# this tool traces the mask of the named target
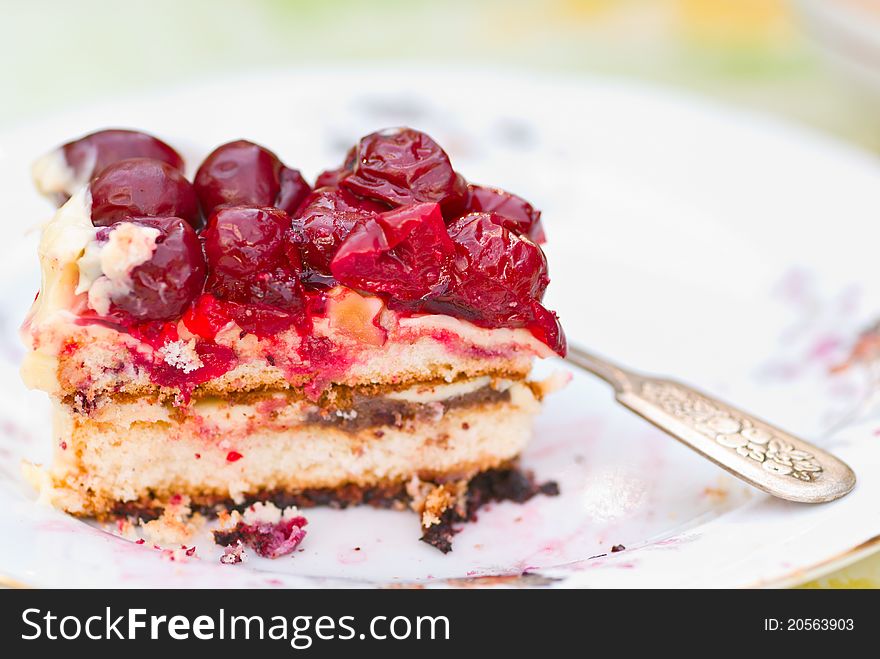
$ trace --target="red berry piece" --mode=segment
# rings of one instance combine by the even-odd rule
[[[199,228],[201,221],[198,203],[194,188],[181,172],[165,162],[148,158],[133,158],[119,161],[108,166],[92,182],[90,188],[92,200],[92,221],[95,226],[105,226],[133,217],[164,217],[171,216],[183,218],[194,228]]]
[[[331,264],[331,273],[342,284],[368,292],[386,294],[400,300],[411,301],[444,292],[449,280],[449,270],[454,247],[447,233],[439,205],[435,203],[425,203],[386,212],[357,226],[341,245]]]
[[[310,195],[312,189],[303,177],[298,170],[282,167],[279,174],[279,179],[280,189],[276,200],[274,206],[286,212],[290,215],[295,214],[305,200]]]
[[[454,171],[447,155],[435,141],[424,133],[408,128],[399,128],[377,132],[362,138],[357,146],[352,172],[341,179],[339,185],[357,195],[381,201],[394,207],[426,202],[438,203],[443,207],[444,215],[453,216],[461,211],[465,204],[467,191],[465,180]]]
[[[540,300],[549,281],[546,260],[542,251],[535,243],[505,228],[500,218],[489,213],[473,213],[458,220],[449,226],[449,235],[455,246],[453,281],[447,294],[430,303],[432,309],[458,316],[487,327],[524,326],[532,319],[531,301]]]
[[[567,352],[567,340],[556,313],[547,309],[539,302],[533,300],[531,304],[532,310],[532,321],[527,326],[534,336],[547,345],[556,353],[564,357]]]
[[[387,206],[370,200],[361,199],[343,189],[323,188],[314,191],[305,201],[294,224],[296,229],[301,235],[301,248],[304,262],[311,268],[321,273],[329,273],[331,262],[339,246],[352,230],[356,226],[370,219],[374,219],[381,213],[388,210]]]
[[[159,230],[152,256],[147,261],[136,266],[129,272],[130,284],[128,293],[111,298],[110,314],[119,317],[128,322],[161,321],[179,318],[183,311],[201,294],[205,279],[205,264],[198,236],[192,227],[181,218],[173,217],[157,218],[131,218],[128,222],[145,227]],[[114,224],[103,231],[99,238],[106,237],[126,222]]]
[[[243,205],[259,207],[276,207],[293,214],[311,190],[298,171],[286,168],[274,153],[261,146],[245,140],[239,140],[222,145],[214,150],[201,165],[195,177],[195,188],[205,214],[209,215],[221,205]]]
[[[184,401],[188,402],[194,387],[215,378],[219,377],[235,367],[238,362],[235,353],[230,347],[207,341],[196,341],[195,351],[201,365],[194,370],[188,372],[168,363],[163,359],[157,359],[147,365],[150,373],[151,381],[161,386],[178,388],[183,395]]]
[[[96,132],[66,144],[62,148],[68,165],[87,180],[100,173],[108,166],[120,160],[132,158],[149,158],[162,161],[182,172],[184,164],[182,157],[169,145],[155,137],[140,131],[117,129],[111,129]]]
[[[343,165],[337,169],[327,170],[321,173],[316,180],[315,185],[316,190],[323,187],[338,187],[340,180],[345,176],[353,171],[356,154],[356,147],[353,147],[347,152],[345,160]]]
[[[274,208],[228,207],[217,210],[210,218],[202,235],[209,271],[207,291],[222,299],[244,304],[262,304],[277,307],[287,312],[300,311],[303,305],[303,294],[299,279],[300,266],[296,251],[287,249],[291,239],[290,219],[284,211]]]
[[[139,131],[113,129],[96,132],[65,144],[40,160],[35,168],[38,186],[43,193],[50,197],[59,205],[63,204],[77,189],[91,181],[94,176],[101,173],[106,167],[120,160],[138,157],[145,157],[162,161],[182,172],[184,163],[181,156],[171,147],[157,138]],[[59,176],[54,163],[59,163],[68,170],[66,175]]]
[[[181,320],[189,331],[205,339],[213,340],[220,331],[230,322],[231,316],[226,305],[210,294],[204,293],[187,309]]]
[[[529,202],[518,196],[500,189],[474,185],[468,185],[468,195],[467,212],[481,212],[494,213],[504,218],[503,226],[522,235],[527,236],[535,242],[540,244],[546,241],[541,219],[541,213],[532,206]]]

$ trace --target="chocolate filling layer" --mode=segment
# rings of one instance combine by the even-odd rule
[[[403,427],[407,422],[416,421],[435,420],[451,409],[510,401],[510,390],[498,390],[488,385],[472,392],[431,403],[415,403],[383,397],[374,397],[358,394],[352,395],[350,408],[326,408],[310,413],[305,422],[310,424],[329,425],[351,432],[355,432],[368,428],[380,426]]]

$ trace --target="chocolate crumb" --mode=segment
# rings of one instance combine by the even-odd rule
[[[439,522],[425,529],[421,540],[435,547],[445,554],[452,550],[452,537],[460,531],[460,523],[477,521],[477,510],[492,502],[511,501],[522,504],[537,495],[556,496],[560,493],[557,482],[549,481],[539,485],[535,483],[533,474],[513,468],[485,471],[472,478],[468,484],[464,514],[457,508],[451,508],[444,511]]]
[[[309,489],[298,491],[271,490],[254,493],[237,503],[228,498],[216,497],[193,497],[191,511],[213,519],[222,510],[242,512],[257,502],[270,502],[282,509],[292,506],[303,508],[321,506],[342,509],[357,505],[368,505],[375,508],[405,510],[411,501],[404,482],[366,488],[352,485],[329,489]],[[560,493],[557,482],[535,483],[533,475],[513,467],[505,467],[481,473],[471,479],[464,495],[464,505],[459,509],[450,509],[443,512],[439,523],[423,530],[422,540],[446,553],[452,549],[452,538],[464,523],[476,521],[478,511],[493,502],[510,501],[522,503],[537,495],[556,496]],[[165,505],[157,499],[116,503],[108,518],[125,517],[139,518],[145,522],[160,518]],[[219,544],[233,544],[237,540],[245,540],[239,535],[221,535]]]
[[[611,548],[611,552],[614,553],[620,552],[625,550],[626,549],[624,545],[620,544],[616,545],[615,545]]]

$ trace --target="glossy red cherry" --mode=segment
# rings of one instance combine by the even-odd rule
[[[343,189],[333,188],[323,188],[314,191],[305,201],[294,222],[295,228],[301,235],[301,247],[304,261],[310,268],[325,274],[330,272],[330,264],[341,242],[346,238],[353,228],[369,219],[374,219],[389,208],[377,202],[360,198]]]
[[[183,160],[175,150],[160,140],[144,132],[116,129],[95,132],[62,145],[39,161],[40,167],[34,174],[40,178],[37,182],[38,188],[59,206],[66,202],[78,189],[90,181],[108,166],[123,159],[145,157],[162,161],[179,170],[183,171]],[[59,159],[69,172],[59,172],[54,169]]]
[[[244,205],[260,207],[276,206],[288,213],[294,213],[311,190],[298,171],[286,168],[274,153],[257,144],[244,140],[239,140],[222,145],[214,150],[201,165],[195,177],[195,188],[205,214],[209,215],[221,205]]]
[[[291,241],[289,216],[277,208],[224,207],[217,210],[210,218],[202,234],[209,272],[206,290],[219,298],[239,303],[271,305],[287,311],[299,311],[303,304],[303,294],[299,279],[300,265],[296,250],[287,249]]]
[[[532,319],[526,326],[536,338],[546,344],[556,353],[564,357],[567,352],[567,340],[556,313],[547,309],[539,301],[532,301],[531,305]]]
[[[119,161],[108,166],[90,184],[92,203],[92,221],[95,226],[106,226],[130,217],[152,217],[173,216],[182,218],[195,228],[199,228],[201,221],[197,198],[192,184],[175,168],[163,161],[147,158],[133,158]]]
[[[526,236],[540,244],[546,241],[541,219],[541,213],[523,198],[500,189],[475,185],[468,185],[468,193],[467,212],[485,212],[494,213],[504,218],[503,224],[506,228]]]
[[[95,132],[65,144],[61,147],[64,153],[67,164],[74,169],[77,175],[87,180],[100,173],[104,168],[117,161],[130,158],[142,157],[160,160],[181,171],[184,165],[182,157],[170,146],[152,135],[139,131],[119,129],[109,129]]]
[[[532,319],[531,302],[540,300],[549,281],[546,260],[542,251],[535,243],[505,228],[500,218],[489,213],[473,213],[459,219],[449,226],[449,235],[453,242],[455,251],[452,282],[446,294],[429,303],[433,310],[458,316],[487,327],[524,326]]]
[[[127,295],[111,298],[111,314],[122,318],[128,322],[163,321],[178,318],[184,311],[201,293],[205,280],[205,264],[198,236],[192,227],[180,217],[158,217],[154,218],[131,218],[126,221],[146,227],[155,228],[160,231],[153,254],[148,261],[133,268],[130,273],[130,291]],[[121,222],[101,230],[104,238],[125,222]]]
[[[455,214],[461,211],[466,200],[466,181],[453,170],[447,155],[435,141],[424,133],[408,128],[395,128],[367,135],[358,142],[352,173],[341,178],[338,185],[360,196],[377,200],[395,207],[425,202],[439,203],[443,208],[444,214]]]
[[[336,169],[326,170],[321,173],[317,178],[314,186],[316,190],[323,187],[338,187],[340,180],[345,176],[353,171],[356,154],[356,147],[352,147],[347,153],[343,165]]]
[[[290,215],[294,215],[311,192],[312,189],[298,170],[282,167],[279,173],[279,179],[280,189],[277,197],[274,206],[286,212]]]
[[[59,147],[58,151],[66,164],[73,172],[68,182],[45,182],[45,191],[61,206],[80,186],[87,183],[96,175],[115,162],[129,158],[144,157],[162,161],[182,172],[184,164],[180,155],[171,147],[154,136],[138,131],[115,129],[109,129],[89,134]]]
[[[439,205],[435,203],[426,203],[389,211],[358,225],[340,246],[331,264],[331,273],[342,284],[368,292],[386,294],[400,300],[415,300],[444,292],[449,280],[449,270],[454,247],[447,233]]]

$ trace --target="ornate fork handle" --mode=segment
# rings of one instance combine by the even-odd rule
[[[676,381],[637,374],[576,347],[569,347],[569,361],[602,378],[614,387],[618,402],[739,478],[772,495],[792,501],[816,503],[834,500],[850,492],[855,484],[855,475],[845,463],[823,450],[743,411]]]

